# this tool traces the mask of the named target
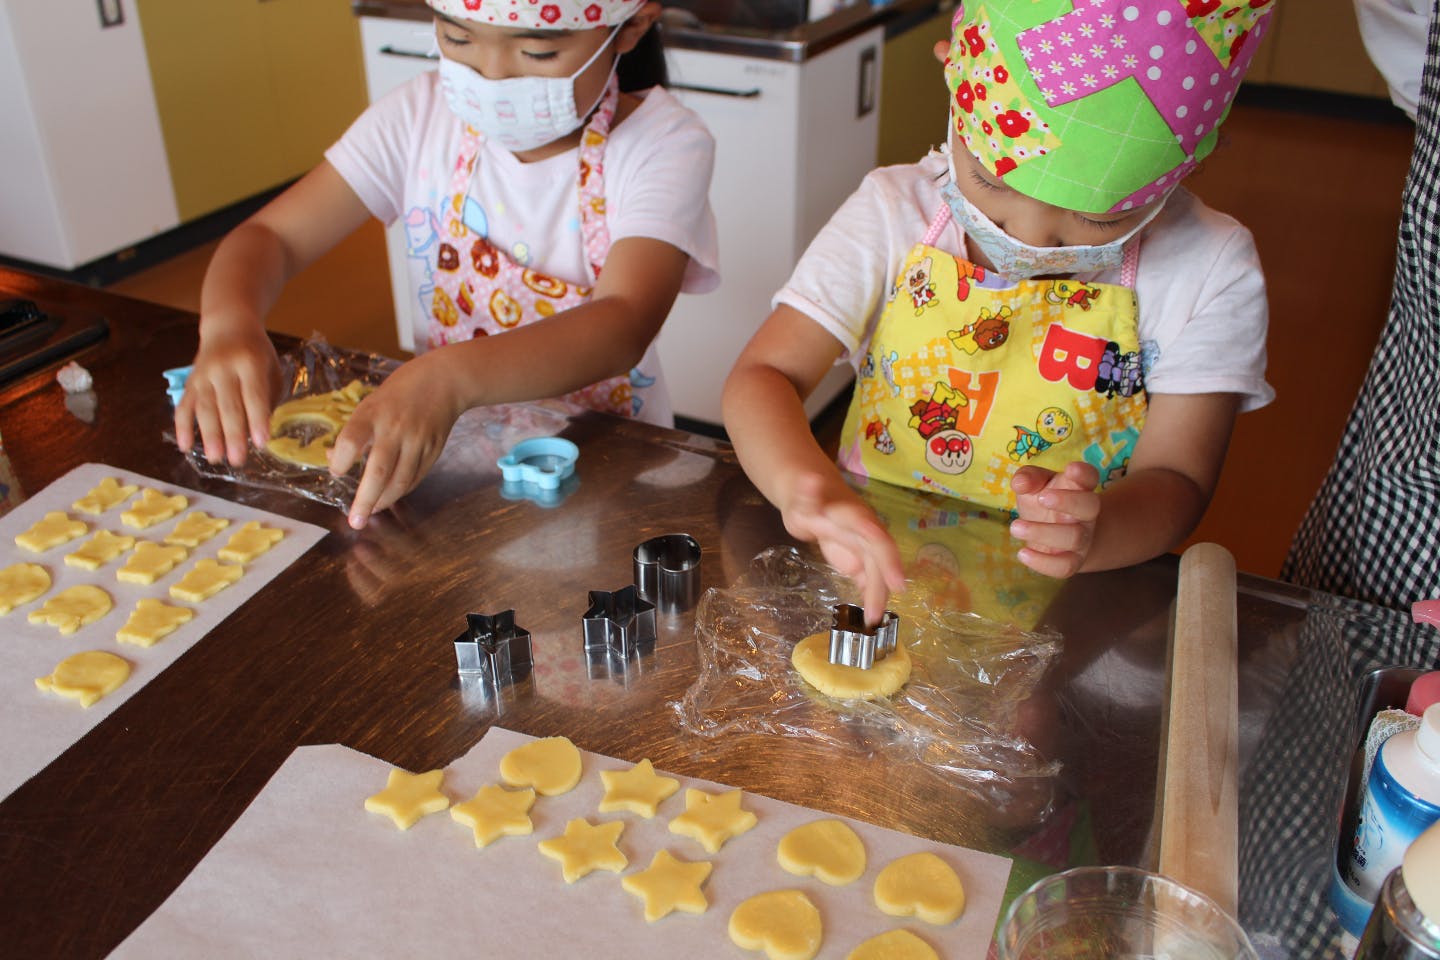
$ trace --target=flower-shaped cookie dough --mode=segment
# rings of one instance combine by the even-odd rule
[[[107,477],[80,499],[72,503],[72,508],[82,513],[93,515],[101,514],[117,505],[136,492],[138,488],[135,484],[122,484],[117,478]]]
[[[229,526],[230,520],[212,517],[203,511],[196,510],[186,515],[179,520],[174,528],[164,539],[165,543],[193,548],[208,540],[221,530]]]
[[[84,522],[70,519],[66,513],[52,510],[26,531],[15,537],[15,544],[33,553],[40,553],[83,535],[89,529]]]
[[[208,558],[202,559],[176,583],[170,587],[169,592],[173,598],[194,603],[202,602],[240,579],[244,571],[240,565],[223,564]]]
[[[677,910],[692,914],[700,914],[708,910],[708,901],[701,888],[711,873],[713,865],[708,861],[689,862],[679,859],[662,849],[656,853],[649,867],[645,870],[622,878],[622,888],[643,900],[646,921],[651,924]]]
[[[628,858],[617,848],[617,842],[626,825],[620,820],[593,825],[585,818],[576,818],[567,823],[563,836],[539,842],[538,848],[543,855],[561,862],[563,877],[568,885],[596,870],[604,870],[619,873],[628,865]]]
[[[39,610],[32,611],[28,616],[29,623],[46,624],[57,627],[62,635],[74,634],[81,626],[94,622],[109,612],[113,605],[111,597],[103,590],[92,585],[77,585],[49,598]]]
[[[146,488],[141,491],[140,495],[121,515],[122,523],[136,529],[144,529],[169,519],[177,514],[188,505],[188,498],[181,494],[169,496],[150,488]]]
[[[37,564],[27,563],[17,563],[0,570],[0,615],[8,614],[16,607],[35,599],[42,595],[52,584],[51,576],[45,568]]]
[[[114,559],[135,545],[134,536],[113,534],[105,530],[98,530],[92,538],[64,558],[66,565],[89,570],[95,570]]]
[[[499,770],[501,778],[509,785],[518,787],[531,786],[542,796],[555,796],[568,792],[579,782],[582,770],[581,754],[567,737],[557,736],[535,740],[508,752],[501,760]]]
[[[897,928],[866,940],[848,954],[846,960],[939,960],[939,955],[930,945],[908,930]]]
[[[839,886],[853,882],[864,873],[867,861],[865,849],[858,835],[843,821],[831,819],[811,822],[796,828],[782,838],[777,848],[777,859],[781,867],[790,873],[800,876],[815,876],[828,885]]]
[[[647,757],[626,771],[601,771],[600,776],[605,788],[605,793],[599,804],[599,812],[604,813],[627,811],[648,819],[655,816],[658,805],[678,790],[679,780],[655,774],[651,761]]]
[[[66,658],[58,664],[52,674],[35,680],[37,688],[79,700],[83,707],[87,707],[118,687],[129,675],[130,665],[122,658],[104,651],[85,651]]]
[[[143,598],[138,601],[136,609],[131,613],[125,625],[121,627],[116,636],[117,641],[148,648],[194,617],[194,612],[188,608],[172,606],[154,598]]]
[[[876,905],[887,914],[900,917],[916,916],[927,922],[938,925],[947,925],[959,917],[965,907],[965,896],[960,880],[954,871],[944,860],[932,853],[924,852],[902,857],[887,865],[876,877],[873,894]]]
[[[285,536],[285,531],[264,526],[258,521],[250,521],[232,536],[226,545],[217,554],[220,560],[230,563],[248,563],[269,550]]]
[[[686,811],[672,819],[669,824],[670,832],[696,839],[708,853],[717,853],[726,841],[753,828],[757,822],[756,814],[741,808],[742,791],[737,789],[713,796],[697,789],[687,788],[685,793]]]
[[[117,579],[123,582],[147,585],[153,583],[171,570],[188,555],[188,551],[184,546],[159,544],[151,541],[140,541],[136,547],[134,552],[116,573]]]
[[[533,822],[528,814],[535,801],[535,791],[529,788],[511,791],[496,785],[489,785],[480,789],[472,799],[455,805],[450,810],[452,819],[472,828],[476,848],[485,847],[501,836],[523,836],[533,833]]]
[[[367,798],[363,804],[367,811],[388,815],[399,829],[407,830],[421,817],[446,809],[450,804],[449,798],[439,789],[444,777],[444,771],[439,769],[416,775],[394,767],[390,772],[385,789]]]
[[[814,905],[801,890],[788,889],[767,892],[749,898],[736,907],[729,920],[728,931],[732,942],[744,949],[765,952],[769,960],[810,960],[818,951],[822,941],[823,931],[820,914]]]

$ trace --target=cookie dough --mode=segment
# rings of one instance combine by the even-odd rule
[[[151,584],[169,572],[189,554],[185,547],[173,545],[164,545],[148,541],[140,541],[136,547],[134,552],[116,574],[117,579],[123,582],[146,585]]]
[[[39,597],[50,588],[52,581],[47,569],[37,564],[27,563],[17,563],[0,570],[0,615],[8,614],[16,607]]]
[[[554,796],[563,794],[574,788],[579,781],[582,769],[581,755],[572,742],[562,735],[532,741],[508,752],[501,760],[499,770],[501,778],[511,786],[531,786],[542,796]]]
[[[158,599],[146,598],[139,600],[135,609],[116,635],[117,641],[148,648],[194,617],[194,612],[188,608],[169,605]]]
[[[651,761],[647,757],[626,771],[601,771],[600,776],[606,791],[597,808],[602,813],[629,811],[647,819],[654,817],[660,803],[675,793],[679,787],[679,780],[655,774]]]
[[[92,585],[76,585],[46,600],[41,609],[31,612],[28,616],[29,623],[46,624],[57,627],[62,635],[74,634],[81,626],[97,621],[112,609],[113,601],[107,592]]]
[[[84,651],[61,660],[50,676],[35,679],[36,688],[79,700],[83,707],[87,707],[114,690],[129,677],[130,663],[115,655],[104,651]]]
[[[15,544],[33,553],[40,553],[83,535],[89,529],[84,522],[70,519],[65,512],[53,511],[48,513],[28,530],[15,537]]]
[[[783,837],[777,847],[777,860],[783,869],[798,876],[815,876],[827,885],[840,886],[856,881],[864,872],[867,861],[865,848],[856,832],[843,821],[832,819],[811,822],[796,828]]]
[[[227,519],[210,517],[206,512],[197,510],[186,515],[179,520],[175,527],[164,539],[164,543],[193,548],[208,540],[221,530],[229,526],[231,522]]]
[[[145,529],[169,519],[177,514],[188,505],[188,498],[181,494],[167,496],[159,491],[149,488],[141,490],[140,495],[121,515],[122,523],[136,529]]]
[[[328,469],[328,453],[336,437],[350,418],[359,402],[375,388],[355,379],[339,390],[292,399],[276,407],[270,418],[270,439],[267,444],[268,452],[279,459],[298,466],[315,469]],[[285,436],[287,430],[297,426],[320,430],[319,435],[305,443],[295,436]]]
[[[737,906],[729,919],[728,930],[731,941],[744,950],[764,951],[769,960],[809,960],[815,956],[822,942],[823,932],[819,911],[801,890],[788,889],[767,892],[751,897]]]
[[[628,865],[628,859],[615,845],[625,826],[623,821],[609,821],[594,826],[586,818],[576,818],[567,823],[563,836],[539,842],[538,848],[543,855],[561,862],[563,877],[568,885],[596,870],[604,870],[619,873]]]
[[[960,880],[954,871],[944,860],[932,853],[922,852],[899,858],[885,867],[876,878],[874,889],[874,902],[886,914],[899,917],[915,916],[931,924],[944,925],[951,923],[959,917],[965,907],[965,896]]]
[[[903,644],[867,669],[830,663],[829,658],[829,634],[815,634],[797,643],[792,654],[792,663],[802,679],[825,695],[838,699],[860,699],[869,700],[889,696],[897,692],[911,676],[911,658]]]
[[[449,798],[439,789],[444,777],[444,770],[438,769],[415,775],[395,767],[390,771],[385,789],[363,801],[366,811],[387,815],[400,830],[407,830],[421,817],[446,809],[450,804]]]
[[[99,530],[90,540],[83,544],[74,552],[65,556],[64,561],[67,565],[89,570],[95,570],[114,559],[135,545],[135,537],[127,535],[117,535],[105,530]]]
[[[243,566],[224,564],[212,559],[203,558],[176,583],[168,589],[172,598],[193,603],[199,603],[213,596],[237,581],[243,574]]]
[[[864,941],[848,954],[846,960],[939,960],[939,955],[932,947],[919,937],[905,929],[894,929]]]
[[[533,833],[533,822],[528,814],[535,801],[535,791],[529,788],[512,791],[496,785],[489,785],[482,788],[469,800],[451,807],[450,812],[452,819],[472,828],[475,847],[485,847],[501,836],[524,836]]]
[[[691,914],[702,914],[708,909],[708,901],[701,888],[711,873],[714,865],[707,861],[689,862],[679,859],[663,849],[655,854],[649,866],[646,870],[621,878],[622,889],[643,900],[646,923],[653,923],[677,910]]]
[[[686,811],[672,819],[669,824],[670,832],[689,837],[698,841],[708,853],[714,854],[730,839],[746,832],[757,824],[756,814],[740,808],[743,792],[738,789],[715,795],[688,787],[685,793]]]
[[[123,484],[115,477],[107,477],[80,499],[72,503],[72,508],[80,512],[92,515],[99,515],[119,504],[135,493],[138,488],[135,484]]]
[[[217,555],[222,562],[246,564],[269,550],[285,536],[285,531],[264,526],[258,521],[249,521],[232,536],[226,545],[220,549]]]

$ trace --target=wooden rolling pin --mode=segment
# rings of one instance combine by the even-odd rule
[[[1188,548],[1181,557],[1171,646],[1168,698],[1161,769],[1159,872],[1211,898],[1232,917],[1236,914],[1238,887],[1238,708],[1236,574],[1234,558],[1221,546],[1205,542]]]

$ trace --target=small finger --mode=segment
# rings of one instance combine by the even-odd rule
[[[1059,579],[1070,578],[1079,568],[1079,557],[1072,553],[1048,553],[1026,547],[1019,550],[1017,555],[1021,562],[1037,573]]]
[[[862,591],[864,618],[867,629],[878,625],[883,618],[888,600],[888,593],[886,579],[880,572],[876,558],[870,554],[866,555],[866,568]]]
[[[377,513],[386,510],[407,493],[413,485],[416,476],[418,456],[413,450],[402,448],[389,481],[384,490],[373,506],[372,513]]]
[[[173,413],[175,435],[178,448],[187,455],[193,447],[195,438],[194,425],[194,409],[193,394],[187,390],[183,394]]]
[[[349,524],[355,529],[362,529],[371,514],[375,512],[375,505],[384,492],[392,474],[396,454],[391,443],[378,441],[373,447],[367,461],[348,516]]]
[[[1047,509],[1071,517],[1078,522],[1090,522],[1095,520],[1100,512],[1100,498],[1089,490],[1066,490],[1053,487],[1040,493],[1037,497],[1038,503]]]
[[[219,463],[223,458],[224,450],[222,429],[213,402],[208,398],[203,399],[197,398],[195,413],[205,457],[212,464]]]
[[[217,391],[215,398],[222,438],[227,458],[232,466],[239,466],[244,463],[248,438],[247,424],[245,410],[236,387],[232,384],[226,389]]]
[[[241,399],[245,416],[249,423],[251,440],[257,448],[265,448],[269,438],[269,421],[271,413],[270,406],[266,392],[260,385],[248,380],[241,383]]]
[[[329,468],[333,476],[344,476],[353,466],[365,444],[371,440],[368,423],[351,419],[336,437],[328,456]]]
[[[1085,544],[1086,530],[1082,525],[1071,523],[1049,523],[1037,521],[1016,520],[1011,525],[1011,534],[1031,548],[1038,548],[1052,553],[1077,551]]]

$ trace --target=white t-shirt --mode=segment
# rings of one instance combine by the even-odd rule
[[[1211,209],[1181,187],[1142,233],[1136,287],[1139,310],[1139,333],[1146,388],[1152,394],[1240,393],[1242,411],[1267,405],[1275,394],[1264,379],[1268,314],[1264,281],[1251,233],[1234,219]],[[858,368],[905,257],[924,236],[943,200],[939,189],[949,176],[946,156],[935,152],[918,163],[874,169],[810,244],[787,284],[776,295],[772,304],[786,304],[810,317],[840,341],[851,364]],[[964,232],[952,219],[933,245],[952,254],[966,255]],[[1119,268],[1078,277],[1088,282],[1120,283]]]
[[[1427,45],[1432,0],[1355,0],[1357,19],[1363,43],[1371,59],[1386,81],[1393,102],[1408,114],[1412,121],[1416,118]]]
[[[417,344],[424,343],[433,269],[440,240],[442,197],[448,193],[454,164],[460,153],[463,129],[441,92],[436,71],[416,77],[369,106],[325,156],[375,217],[388,225],[402,216],[406,226]],[[718,287],[718,238],[708,196],[714,157],[714,140],[701,120],[661,87],[643,93],[643,102],[611,131],[603,157],[607,223],[612,243],[628,237],[646,237],[669,243],[690,255],[682,289],[698,294]],[[591,282],[584,257],[577,188],[579,168],[578,148],[532,163],[522,163],[505,149],[484,142],[477,159],[465,221],[518,263],[576,285]]]

